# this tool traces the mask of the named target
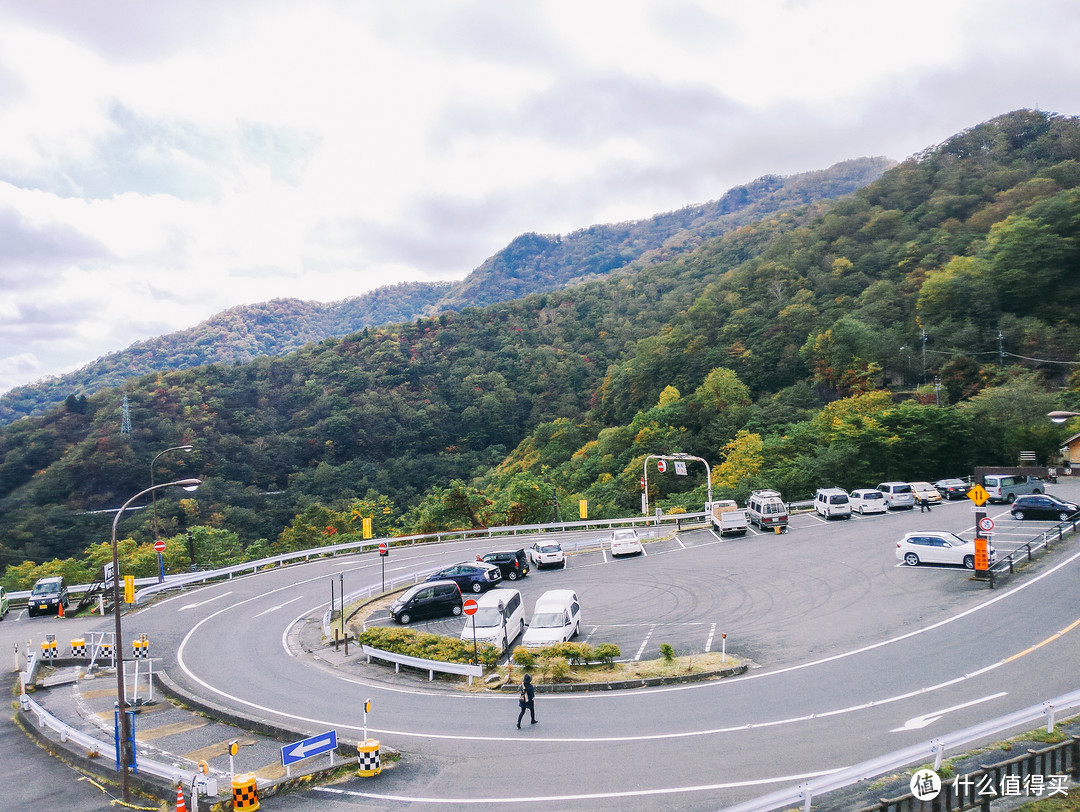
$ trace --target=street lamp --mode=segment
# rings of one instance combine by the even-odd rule
[[[1057,424],[1062,424],[1071,418],[1080,416],[1080,412],[1064,411],[1052,411],[1047,414],[1047,417],[1053,422]]]
[[[126,703],[126,693],[124,681],[124,652],[122,642],[121,611],[117,541],[117,526],[123,512],[137,499],[158,489],[175,486],[180,486],[190,490],[196,489],[201,483],[200,479],[191,478],[155,485],[136,494],[121,506],[114,517],[111,534],[113,607],[115,626],[114,646],[117,680],[117,699],[119,711],[120,735],[119,747],[122,765],[122,783],[125,803],[130,801],[128,774],[128,767],[131,761],[131,753],[129,747],[130,730],[127,716],[124,711]]]
[[[158,459],[163,455],[170,452],[179,450],[189,452],[193,449],[193,445],[188,444],[168,448],[157,454],[153,459],[150,465],[150,476],[151,488],[154,488],[154,465]],[[156,509],[156,493],[152,493],[153,517],[153,536],[155,542],[158,538],[158,525]]]

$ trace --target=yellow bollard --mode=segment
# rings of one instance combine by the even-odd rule
[[[358,776],[363,777],[372,777],[381,774],[380,745],[379,740],[369,738],[357,745]]]
[[[83,658],[86,656],[86,646],[84,638],[77,638],[70,641],[71,652],[71,656]]]
[[[232,776],[233,810],[258,810],[260,806],[259,802],[255,775],[251,773],[245,773]]]

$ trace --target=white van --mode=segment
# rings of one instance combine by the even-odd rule
[[[913,508],[915,503],[914,498],[914,492],[909,482],[887,482],[881,483],[876,487],[883,495],[885,501],[889,509],[902,508]]]
[[[489,591],[477,598],[478,610],[467,618],[459,638],[465,641],[471,641],[475,639],[477,643],[488,643],[497,647],[501,653],[507,650],[510,644],[525,629],[524,608],[520,592],[516,589],[508,588],[498,588]]]
[[[983,484],[989,496],[989,502],[1008,503],[1013,502],[1016,496],[1042,493],[1044,489],[1044,482],[1039,478],[1022,475],[1000,474],[988,474],[983,477]]]
[[[762,529],[767,528],[786,528],[788,521],[788,509],[778,491],[766,489],[753,491],[747,503],[747,519]]]
[[[851,505],[848,493],[840,488],[822,488],[817,490],[814,503],[816,512],[827,519],[839,517],[844,518],[850,518],[851,512]]]
[[[571,590],[551,590],[542,594],[536,603],[532,619],[522,638],[522,645],[528,648],[538,648],[567,641],[578,634],[581,621],[581,608],[576,593]]]
[[[851,505],[853,511],[857,511],[860,515],[864,515],[868,513],[886,513],[888,508],[882,492],[876,489],[858,489],[851,492],[849,498]]]

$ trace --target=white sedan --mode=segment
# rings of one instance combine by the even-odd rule
[[[531,562],[538,570],[548,566],[556,566],[565,569],[565,553],[558,542],[547,543],[535,542],[528,550],[528,555]]]
[[[613,531],[610,543],[610,551],[613,556],[635,554],[643,554],[644,550],[635,530],[631,529],[617,529]]]
[[[896,553],[897,559],[910,566],[914,566],[924,563],[961,565],[968,569],[975,569],[975,545],[973,541],[966,540],[953,533],[944,531],[918,531],[906,534],[897,544]],[[990,563],[996,558],[994,548],[990,547],[989,552]]]
[[[878,489],[858,489],[851,492],[849,499],[853,511],[857,511],[860,515],[864,515],[868,513],[885,513],[888,509],[884,496]]]

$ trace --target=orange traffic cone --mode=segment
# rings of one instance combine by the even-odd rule
[[[177,795],[176,812],[186,812],[187,808],[185,802],[183,793],[182,789],[179,785],[177,788]]]
[[[63,602],[58,603],[58,618],[64,618],[65,616]]]

